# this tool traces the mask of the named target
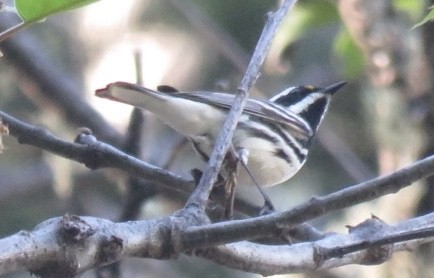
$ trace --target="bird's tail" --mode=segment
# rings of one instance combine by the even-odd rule
[[[96,96],[132,105],[138,107],[144,108],[146,110],[153,112],[169,97],[165,94],[134,84],[126,82],[115,82],[109,84],[104,88],[95,91]]]

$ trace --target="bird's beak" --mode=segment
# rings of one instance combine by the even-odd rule
[[[329,86],[323,89],[323,91],[324,93],[332,95],[345,85],[348,82],[344,81],[343,82],[339,82]]]

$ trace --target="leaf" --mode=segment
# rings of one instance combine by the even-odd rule
[[[97,1],[99,0],[15,0],[15,6],[18,13],[21,18],[26,22],[33,22],[40,21],[44,19],[48,16],[56,13],[65,11],[80,7]]]
[[[427,23],[428,22],[429,22],[434,20],[434,5],[430,7],[429,6],[430,11],[424,18],[423,20],[415,25],[414,25],[412,29],[418,28],[419,27]]]

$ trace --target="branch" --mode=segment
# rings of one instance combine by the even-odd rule
[[[187,202],[185,207],[196,206],[203,211],[205,207],[213,186],[215,182],[223,161],[232,141],[233,132],[235,129],[249,95],[248,92],[256,81],[260,74],[260,69],[279,25],[290,8],[295,4],[296,0],[285,0],[279,9],[274,13],[270,13],[247,69],[226,120],[216,140],[214,149],[210,157],[208,164],[198,185]]]
[[[234,243],[199,251],[195,254],[232,268],[255,273],[259,273],[265,276],[286,273],[295,273],[324,270],[350,264],[359,264],[366,265],[379,264],[391,258],[393,253],[399,251],[410,251],[422,244],[434,241],[434,212],[424,216],[404,221],[392,226],[387,225],[374,219],[367,220],[352,229],[348,235],[338,234],[332,234],[321,240],[282,246],[267,246],[246,242]],[[387,241],[388,245],[378,245],[367,247],[360,251],[333,258],[325,256],[332,250],[342,250],[347,247],[370,242],[376,241],[380,242]],[[408,234],[410,230],[418,234],[418,230],[426,231],[428,227],[430,232],[426,237],[421,237],[417,240],[402,241],[400,235]],[[395,239],[397,241],[387,240],[389,238]]]
[[[28,270],[38,275],[51,274],[61,274],[67,277],[76,275],[96,266],[100,266],[117,261],[127,257],[135,257],[161,259],[168,259],[177,257],[179,253],[194,249],[190,242],[183,242],[178,233],[189,224],[190,220],[174,215],[169,217],[151,220],[116,223],[107,220],[91,217],[66,216],[50,219],[40,224],[31,232],[24,231],[0,240],[0,274],[21,270]],[[434,227],[434,213],[425,216],[405,221],[393,226],[387,225],[377,219],[368,220],[351,229],[348,235],[332,234],[319,241],[280,246],[270,246],[246,242],[241,242],[197,251],[193,254],[210,259],[220,264],[233,268],[265,275],[294,272],[304,272],[308,270],[320,270],[354,263],[365,264],[380,263],[389,258],[393,252],[412,249],[425,242],[434,241],[433,237],[407,241],[397,237],[401,234]],[[330,250],[341,249],[368,241],[379,241],[388,237],[397,241],[388,240],[387,245],[370,246],[365,250],[343,255],[339,258],[332,258],[325,256]],[[227,230],[222,236],[228,236]]]
[[[17,138],[19,144],[28,144],[84,164],[90,169],[105,168],[110,167],[120,169],[135,176],[147,179],[150,182],[171,188],[174,190],[191,192],[193,187],[192,181],[187,180],[168,171],[142,161],[134,157],[128,155],[110,145],[98,141],[91,135],[82,134],[78,136],[78,143],[73,143],[62,140],[43,128],[33,126],[18,120],[5,113],[0,111],[0,119],[2,119],[3,124],[7,126],[9,130],[9,134]]]
[[[53,218],[42,223],[30,232],[23,231],[4,239],[0,240],[0,274],[26,269],[43,276],[44,273],[58,273],[68,277],[76,276],[77,274],[94,267],[116,261],[124,257],[130,256],[149,257],[162,259],[171,257],[173,251],[169,245],[164,245],[164,240],[170,240],[170,235],[167,228],[170,227],[169,218],[138,222],[129,222],[116,224],[107,220],[90,217],[66,216],[62,218]]]
[[[328,213],[358,204],[379,198],[384,195],[398,192],[401,189],[420,179],[425,178],[434,174],[434,155],[416,162],[409,166],[390,174],[355,185],[322,197],[314,197],[309,201],[284,212],[275,213],[257,218],[217,223],[209,225],[205,228],[201,227],[189,227],[184,234],[186,241],[193,240],[196,248],[214,245],[214,240],[210,245],[209,238],[219,238],[219,244],[221,244],[246,239],[250,240],[261,237],[281,234],[297,225]],[[231,236],[227,238],[221,235],[226,233]]]

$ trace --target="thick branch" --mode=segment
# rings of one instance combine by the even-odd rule
[[[116,261],[123,257],[132,256],[157,258],[161,259],[170,257],[173,253],[172,246],[164,243],[170,242],[170,223],[168,218],[147,221],[122,223],[116,224],[107,220],[90,217],[66,216],[62,218],[53,218],[42,223],[30,232],[23,231],[9,237],[0,240],[0,274],[26,269],[39,274],[49,271],[50,275],[57,272],[66,277],[71,277],[93,267]]]
[[[27,270],[40,275],[57,273],[65,277],[74,276],[91,268],[120,260],[127,257],[136,257],[160,259],[175,258],[180,252],[194,248],[189,242],[184,242],[179,237],[179,231],[189,225],[189,219],[173,216],[152,220],[117,223],[102,219],[91,217],[65,216],[61,218],[53,218],[42,223],[30,232],[23,231],[0,240],[0,274],[21,270]],[[340,258],[327,258],[328,251],[355,245],[368,241],[379,240],[389,237],[398,239],[397,235],[428,228],[434,227],[434,213],[425,216],[405,221],[393,226],[388,225],[375,219],[368,220],[351,229],[349,235],[333,234],[315,242],[311,242],[280,246],[272,246],[243,242],[197,251],[196,254],[226,266],[251,272],[261,273],[265,275],[325,269],[354,263],[365,264],[380,263],[390,258],[392,253],[401,250],[409,250],[425,242],[432,241],[433,237],[407,241],[388,241],[388,245],[375,247],[371,246],[366,250],[344,255]]]

